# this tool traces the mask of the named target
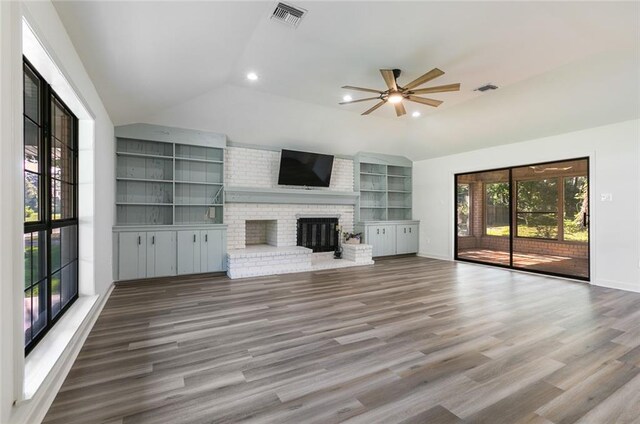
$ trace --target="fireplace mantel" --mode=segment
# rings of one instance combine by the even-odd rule
[[[356,192],[345,192],[328,190],[312,189],[308,190],[302,189],[270,188],[248,187],[225,187],[225,203],[258,203],[281,204],[321,204],[344,205],[355,205],[360,194]]]

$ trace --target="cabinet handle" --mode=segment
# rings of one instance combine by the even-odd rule
[[[386,232],[386,229],[383,229],[383,236]]]
[[[208,234],[205,234],[205,242],[208,242]]]
[[[156,235],[152,236],[152,243],[154,246],[155,242],[155,236]]]
[[[409,228],[409,233],[411,233],[411,229],[412,230],[410,226]]]
[[[141,236],[138,236],[138,245],[141,245]]]
[[[406,226],[404,229],[404,232],[406,235],[407,231]]]
[[[196,236],[194,233],[193,237],[193,241],[195,244],[196,240]]]
[[[379,236],[380,232],[380,229],[377,229],[377,233]]]

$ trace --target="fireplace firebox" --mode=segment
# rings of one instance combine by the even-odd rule
[[[298,218],[297,223],[297,245],[311,249],[315,252],[328,252],[335,251],[338,246],[338,231],[337,233],[338,218],[315,218]]]

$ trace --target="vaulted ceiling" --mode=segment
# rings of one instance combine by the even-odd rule
[[[269,18],[277,2],[153,2],[63,1],[54,4],[115,125],[143,121],[192,126],[227,133],[232,140],[247,143],[306,148],[350,154],[361,149],[401,154],[419,159],[631,119],[639,117],[639,4],[634,2],[292,2],[308,10],[298,28],[291,28]],[[397,117],[388,104],[366,117],[359,116],[369,103],[338,106],[344,93],[358,98],[361,94],[340,89],[345,84],[384,89],[379,68],[401,68],[400,82],[408,82],[436,66],[447,73],[431,85],[462,82],[462,91],[429,96],[446,102],[437,109],[408,103],[407,110],[422,112],[421,118]],[[495,92],[480,93],[473,90],[489,81],[501,87]],[[244,77],[248,71],[258,72],[260,79],[252,83]],[[305,119],[322,125],[298,122]]]

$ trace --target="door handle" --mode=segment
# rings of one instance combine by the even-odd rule
[[[194,233],[193,237],[193,241],[195,244],[196,240],[196,236]]]
[[[208,242],[208,234],[205,234],[205,242]]]
[[[138,236],[138,245],[141,245],[141,236]]]
[[[154,246],[155,242],[155,235],[153,235],[152,238],[152,243]]]

